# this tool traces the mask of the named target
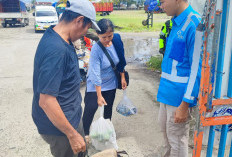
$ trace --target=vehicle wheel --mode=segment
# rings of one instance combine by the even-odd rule
[[[105,13],[108,15],[110,15],[110,12]]]
[[[12,25],[14,24],[9,24],[10,27],[14,26]]]
[[[25,20],[27,21],[26,24],[28,27],[29,23],[29,19]]]
[[[149,25],[148,24],[148,20],[143,20],[142,22],[143,26]]]
[[[25,20],[22,24],[21,22],[21,27],[25,27],[26,23],[25,25]]]
[[[2,23],[2,25],[5,29],[7,27],[7,23]]]

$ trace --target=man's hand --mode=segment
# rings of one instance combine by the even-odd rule
[[[182,101],[181,105],[178,107],[175,113],[174,122],[177,123],[183,123],[187,121],[189,114],[189,104],[186,102]]]
[[[40,107],[42,108],[48,117],[51,122],[61,131],[66,135],[68,139],[74,153],[75,154],[82,151],[84,152],[86,149],[85,143],[83,137],[74,129],[65,116],[56,98],[56,97],[44,94],[40,94],[40,98],[39,103]]]
[[[86,150],[86,145],[82,136],[76,131],[72,134],[73,135],[67,136],[69,140],[69,142],[74,153],[75,154],[79,153],[80,152],[85,152]]]
[[[107,105],[106,101],[105,100],[102,96],[98,96],[98,100],[97,101],[99,106]]]

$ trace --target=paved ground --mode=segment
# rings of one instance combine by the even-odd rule
[[[33,122],[31,116],[32,92],[32,79],[34,55],[39,41],[43,34],[35,34],[33,28],[33,20],[30,25],[26,27],[4,28],[0,27],[0,157],[51,157],[48,145],[41,139]],[[127,69],[130,74],[130,85],[127,91],[128,96],[138,109],[138,114],[131,117],[124,117],[118,114],[115,110],[116,106],[122,97],[122,91],[117,91],[117,94],[114,106],[113,120],[117,136],[117,140],[120,150],[125,150],[129,153],[130,157],[160,157],[158,151],[163,141],[157,122],[157,117],[159,105],[156,101],[156,95],[159,82],[159,74],[147,70],[142,64],[136,63],[134,61],[144,62],[151,55],[156,55],[158,48],[158,33],[121,33],[125,46],[126,54],[129,62]],[[83,97],[85,85],[82,85],[81,92]],[[95,152],[91,147],[90,153]],[[189,155],[191,157],[191,149]],[[217,152],[212,156],[216,156]],[[205,156],[204,151],[202,156]]]
[[[43,34],[41,33],[35,35],[33,28],[33,22],[31,25],[23,28],[19,27],[11,28],[4,28],[0,27],[0,53],[1,51],[0,60],[0,134],[0,157],[33,157],[37,156],[48,157],[50,156],[48,145],[41,139],[33,122],[31,116],[32,92],[32,84],[33,62],[35,52],[39,41]],[[129,152],[130,157],[155,157],[155,151],[162,141],[162,138],[157,123],[158,105],[155,100],[159,79],[159,74],[156,74],[149,71],[143,66],[139,64],[129,63],[127,68],[130,74],[130,85],[127,92],[129,97],[138,109],[138,114],[132,117],[124,117],[115,112],[115,108],[122,97],[122,92],[118,90],[114,106],[113,120],[117,135],[117,141],[120,148]],[[132,39],[135,36],[144,36],[141,38],[152,38],[153,34],[130,34]],[[122,38],[131,38],[126,34],[122,34]],[[85,86],[82,86],[81,91],[84,95]]]

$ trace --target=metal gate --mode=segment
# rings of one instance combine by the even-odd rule
[[[205,127],[210,126],[208,142],[207,147],[207,157],[211,157],[213,153],[215,134],[215,130],[220,130],[221,132],[218,153],[218,157],[224,157],[225,150],[228,130],[229,130],[229,125],[232,124],[232,117],[231,115],[215,117],[213,116],[207,117],[207,114],[211,112],[219,106],[225,106],[229,107],[232,103],[232,34],[232,11],[230,7],[232,0],[207,0],[206,2],[202,19],[202,23],[198,26],[196,34],[195,51],[202,51],[202,69],[201,76],[202,74],[199,96],[198,106],[197,123],[194,136],[194,144],[193,157],[200,157],[201,155],[203,135]],[[229,157],[232,157],[232,144],[231,142]],[[231,111],[232,114],[232,108]]]

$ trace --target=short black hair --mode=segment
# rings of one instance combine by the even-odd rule
[[[103,19],[105,18],[102,19],[97,22],[97,24],[101,30],[101,31],[96,30],[97,34],[103,34],[107,32],[114,32],[114,26],[111,20],[107,19]]]
[[[79,14],[69,10],[65,10],[63,13],[61,19],[60,17],[60,21],[63,21],[67,23],[73,22],[72,21],[80,16],[82,16],[84,15]],[[88,24],[91,23],[91,20],[88,18],[84,16],[84,17],[83,23],[83,27],[84,27]]]

